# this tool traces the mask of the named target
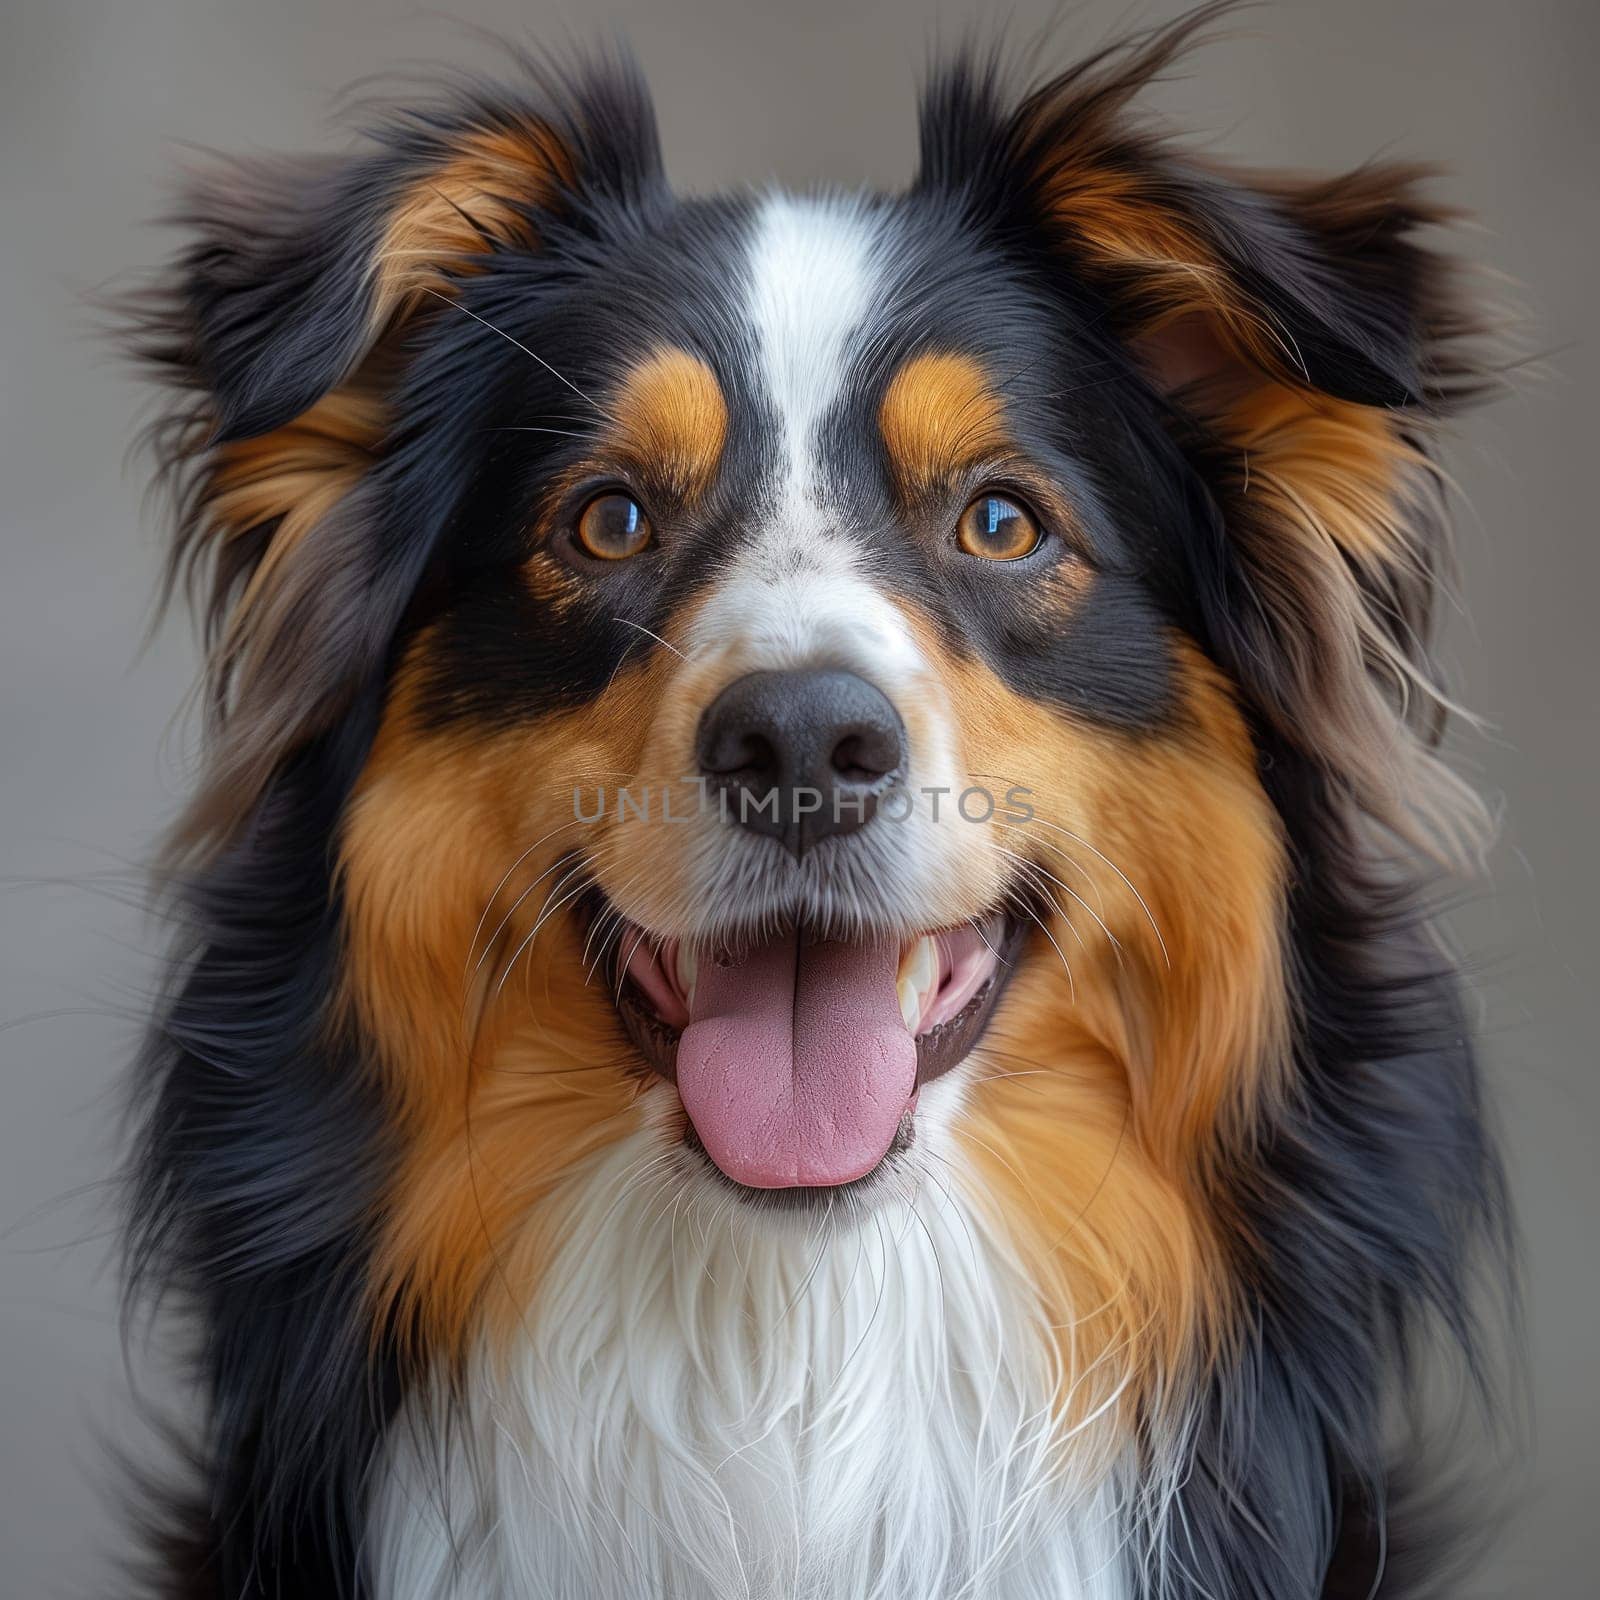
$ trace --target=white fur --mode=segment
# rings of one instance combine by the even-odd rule
[[[883,225],[860,200],[846,197],[804,199],[775,193],[759,209],[750,243],[744,311],[756,339],[760,383],[777,422],[773,469],[755,525],[697,618],[690,653],[716,652],[740,670],[780,669],[825,661],[873,668],[887,690],[912,677],[926,666],[899,610],[862,574],[857,543],[841,525],[817,454],[820,422],[847,385],[858,336],[882,281]]]
[[[886,239],[884,222],[866,200],[851,196],[799,197],[776,192],[765,199],[758,213],[749,253],[746,313],[756,336],[764,387],[779,419],[784,444],[786,487],[797,495],[816,494],[820,488],[815,455],[817,427],[827,409],[843,390],[850,368],[853,341],[882,286]]]
[[[1104,1415],[1067,1436],[1059,1417],[1058,1343],[1007,1243],[961,1183],[970,1165],[951,1129],[963,1092],[960,1070],[923,1089],[914,1142],[866,1199],[842,1199],[832,1215],[764,1211],[720,1182],[678,1141],[669,1086],[652,1089],[646,1113],[529,1220],[554,1246],[512,1349],[477,1352],[462,1395],[415,1397],[395,1433],[375,1491],[372,1554],[378,1600],[1124,1600],[1132,1593],[1120,1445]],[[770,199],[758,213],[748,266],[747,314],[757,334],[760,380],[779,420],[773,475],[747,542],[696,617],[685,666],[705,688],[758,668],[846,665],[919,711],[909,784],[958,786],[958,754],[936,675],[898,608],[877,585],[830,494],[817,454],[817,427],[846,384],[862,326],[882,286],[883,225],[858,201]],[[865,829],[849,853],[814,851],[802,865],[707,818],[683,840],[693,918],[782,911],[926,928],[987,908],[948,903],[957,857],[978,841],[946,804],[945,817]],[[607,890],[627,910],[626,885]]]
[[[854,933],[869,923],[911,935],[986,912],[996,889],[991,878],[977,899],[961,870],[986,836],[956,817],[956,798],[968,785],[946,689],[895,601],[875,580],[869,555],[831,489],[818,448],[818,427],[845,391],[870,328],[869,314],[889,290],[887,223],[864,201],[846,197],[800,198],[776,194],[761,203],[750,238],[742,310],[756,338],[756,379],[776,420],[769,477],[741,545],[696,610],[683,644],[679,694],[705,704],[726,684],[747,672],[825,667],[847,668],[874,683],[896,704],[911,734],[903,787],[909,813],[854,836],[849,852],[817,851],[802,863],[773,851],[767,840],[733,836],[712,809],[686,824],[678,839],[690,888],[672,925],[676,933],[714,939],[730,906],[749,922],[799,917]],[[633,903],[631,873],[618,866],[614,883],[601,868],[601,883],[618,908],[649,926],[652,908]],[[693,752],[683,751],[684,771],[693,771]]]
[[[562,1200],[559,1245],[510,1354],[480,1353],[454,1413],[437,1396],[414,1403],[395,1434],[375,1499],[372,1554],[379,1600],[955,1600],[1126,1600],[1131,1591],[1118,1480],[1103,1425],[1067,1439],[1052,1416],[1057,1380],[1051,1342],[1023,1277],[936,1153],[961,1085],[946,1080],[924,1091],[916,1148],[899,1162],[899,1191],[831,1218],[774,1216],[735,1198],[649,1118],[587,1167]]]
[[[899,709],[911,732],[902,799],[909,811],[852,837],[850,852],[817,851],[801,862],[772,850],[767,840],[733,837],[711,809],[682,831],[686,863],[696,882],[688,901],[707,926],[686,919],[680,930],[712,936],[718,907],[735,907],[752,919],[790,915],[894,926],[909,934],[956,922],[988,908],[951,899],[964,860],[988,835],[958,817],[955,798],[974,781],[964,775],[948,699],[934,665],[923,656],[897,605],[856,571],[844,543],[817,539],[795,560],[758,545],[739,559],[697,614],[688,640],[690,664],[698,678],[718,686],[753,671],[826,667],[852,670],[878,686]],[[625,887],[615,891],[628,911]]]

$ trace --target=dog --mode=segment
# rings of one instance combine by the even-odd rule
[[[1213,7],[1121,42],[1030,90],[980,50],[956,56],[924,92],[918,175],[903,193],[673,196],[643,83],[620,58],[562,71],[535,57],[378,120],[352,155],[217,164],[187,189],[184,252],[134,305],[132,344],[173,390],[153,443],[176,507],[169,584],[193,592],[208,638],[206,761],[162,863],[177,945],[140,1074],[128,1249],[130,1295],[175,1297],[195,1320],[205,1413],[196,1489],[169,1497],[150,1583],[164,1597],[930,1600],[1263,1600],[1423,1593],[1449,1553],[1409,1426],[1428,1340],[1481,1350],[1475,1283],[1504,1247],[1507,1214],[1458,972],[1431,924],[1439,870],[1470,867],[1486,815],[1438,753],[1448,703],[1426,645],[1449,554],[1438,425],[1487,387],[1479,314],[1437,246],[1423,172],[1386,164],[1327,179],[1243,172],[1194,156],[1143,122],[1133,101],[1218,15]]]

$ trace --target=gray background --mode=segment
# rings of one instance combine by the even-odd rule
[[[171,624],[140,654],[159,548],[135,471],[122,467],[142,393],[95,340],[80,292],[160,256],[154,216],[185,145],[295,148],[329,140],[332,95],[361,74],[414,59],[493,60],[491,47],[432,12],[369,0],[5,0],[0,19],[0,930],[0,1597],[106,1593],[118,1532],[107,1506],[107,1438],[150,1452],[134,1421],[118,1338],[104,1183],[115,1150],[116,1083],[134,1039],[154,935],[129,902],[135,864],[186,784],[191,741],[178,712],[195,663],[186,628]],[[1457,172],[1444,189],[1483,220],[1467,244],[1533,312],[1524,341],[1551,352],[1544,375],[1464,426],[1451,462],[1469,508],[1461,518],[1467,619],[1452,619],[1448,644],[1463,696],[1490,724],[1464,756],[1508,818],[1491,885],[1460,916],[1461,935],[1481,960],[1489,1053],[1529,1247],[1535,1442],[1519,1514],[1472,1592],[1557,1599],[1593,1594],[1600,1539],[1595,1503],[1596,1129],[1596,714],[1600,563],[1591,507],[1600,477],[1595,330],[1597,7],[1588,1],[1324,0],[1252,10],[1157,98],[1225,154],[1290,165],[1356,163],[1376,153],[1444,158]],[[765,180],[897,184],[911,169],[913,84],[935,38],[956,38],[976,15],[970,1],[738,0],[456,0],[455,15],[544,43],[616,30],[630,38],[655,84],[670,170],[686,189]],[[1045,58],[1057,61],[1131,16],[1158,19],[1170,8],[1070,7]],[[1053,10],[1021,0],[1005,9],[1020,40]],[[132,1361],[152,1395],[172,1392],[148,1350]]]

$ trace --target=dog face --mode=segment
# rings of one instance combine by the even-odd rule
[[[871,1131],[829,1156],[820,1127],[777,1130],[751,1106],[748,1150],[732,1134],[716,1148],[723,1171],[754,1187],[838,1186],[876,1169],[920,1084],[969,1054],[1037,901],[1078,894],[1084,952],[1118,936],[1098,909],[1108,891],[1072,856],[1113,842],[1100,812],[1133,809],[1117,747],[1167,746],[1182,719],[1181,646],[1163,612],[1163,553],[1146,531],[1174,522],[1171,485],[1107,468],[1095,436],[1158,438],[1153,408],[1094,402],[1128,358],[1030,297],[1021,274],[938,212],[783,198],[678,217],[647,245],[652,278],[634,285],[630,254],[606,262],[555,318],[509,290],[463,337],[491,363],[470,426],[490,444],[491,468],[476,467],[463,541],[482,541],[408,651],[389,721],[415,739],[494,760],[493,831],[532,850],[504,887],[520,905],[492,923],[495,989],[562,911],[585,926],[586,972],[620,1000],[634,1042],[689,1097],[714,1091],[683,1073],[682,1031],[694,1009],[693,963],[753,983],[777,941],[817,941],[877,967],[869,994],[830,977],[814,1004],[861,1007],[856,1025],[896,1057],[882,1085],[861,1061],[833,1063],[834,1089],[810,1104],[829,1137],[878,1110]],[[573,349],[543,371],[524,352],[550,348],[561,317],[605,328],[611,366]],[[481,914],[511,862],[490,852],[465,906]],[[602,303],[618,290],[653,315],[626,329]],[[749,1044],[735,1078],[771,1107],[779,1082],[756,1085]],[[1024,849],[1020,805],[1032,810],[1043,847]],[[797,1076],[786,1046],[772,1048],[774,1074]],[[925,1039],[913,1062],[900,1012]],[[774,1007],[804,1004],[792,980]]]
[[[510,258],[433,320],[431,359],[473,385],[437,381],[465,438],[467,492],[436,601],[415,616],[343,837],[355,983],[406,1096],[437,1078],[438,1103],[419,1113],[428,1168],[412,1180],[440,1266],[462,1257],[474,1218],[440,1234],[472,1138],[482,1173],[506,1164],[508,1194],[560,1183],[572,1160],[630,1127],[628,1104],[668,1106],[662,1139],[689,1185],[750,1200],[869,1200],[937,1172],[936,1122],[982,1115],[957,1105],[979,1076],[1020,1081],[1072,1034],[1089,1060],[1106,1050],[1092,995],[1168,982],[1169,962],[1232,922],[1225,974],[1229,1060],[1213,1079],[1150,1087],[1161,1105],[1234,1097],[1272,1026],[1278,840],[1229,691],[1183,630],[1184,482],[1153,391],[1087,305],[1046,302],[1022,270],[933,200],[897,205],[785,198],[674,210],[642,237],[625,211],[578,282],[547,307]],[[1082,1181],[1105,1171],[1134,1086],[1113,1076],[1081,1090]],[[466,1012],[496,1111],[459,1116],[462,1040],[442,1038],[430,1063],[412,1039]],[[1167,1270],[1202,1277],[1200,1236],[1186,1227]],[[1204,901],[1205,931],[1187,929],[1188,906]],[[552,1076],[518,1109],[530,1071]],[[1131,1196],[1130,1229],[1153,1221]],[[1198,1126],[1170,1154],[1188,1162]],[[508,1051],[538,1065],[507,1073]]]
[[[528,99],[474,95],[378,131],[374,153],[317,169],[251,169],[195,196],[202,233],[154,345],[199,396],[172,438],[191,474],[182,557],[215,561],[218,740],[183,846],[192,861],[231,849],[307,766],[338,772],[319,789],[339,958],[321,1027],[355,1036],[382,1103],[386,1169],[370,1274],[372,1305],[443,1350],[532,1295],[562,1208],[600,1153],[645,1125],[674,1184],[781,1221],[775,1201],[852,1213],[951,1171],[1004,1226],[1085,1363],[1116,1350],[1107,1392],[1154,1393],[1225,1335],[1234,1303],[1225,1172],[1289,1084],[1292,985],[1284,943],[1295,846],[1269,765],[1406,827],[1438,781],[1392,690],[1425,682],[1410,649],[1431,593],[1419,420],[1449,389],[1435,270],[1407,236],[1425,217],[1400,173],[1304,187],[1205,170],[1129,129],[1122,106],[1153,60],[1130,73],[1070,77],[1012,107],[983,76],[956,72],[926,102],[921,177],[905,195],[679,201],[665,189],[643,92],[613,76]]]

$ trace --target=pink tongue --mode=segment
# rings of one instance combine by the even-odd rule
[[[723,965],[706,958],[700,965],[691,1018],[679,1040],[675,1067],[679,1096],[709,1156],[730,1178],[755,1188],[840,1184],[867,1174],[885,1155],[916,1086],[917,1048],[901,1017],[896,992],[899,946],[893,941],[870,944],[815,943],[792,933]]]

